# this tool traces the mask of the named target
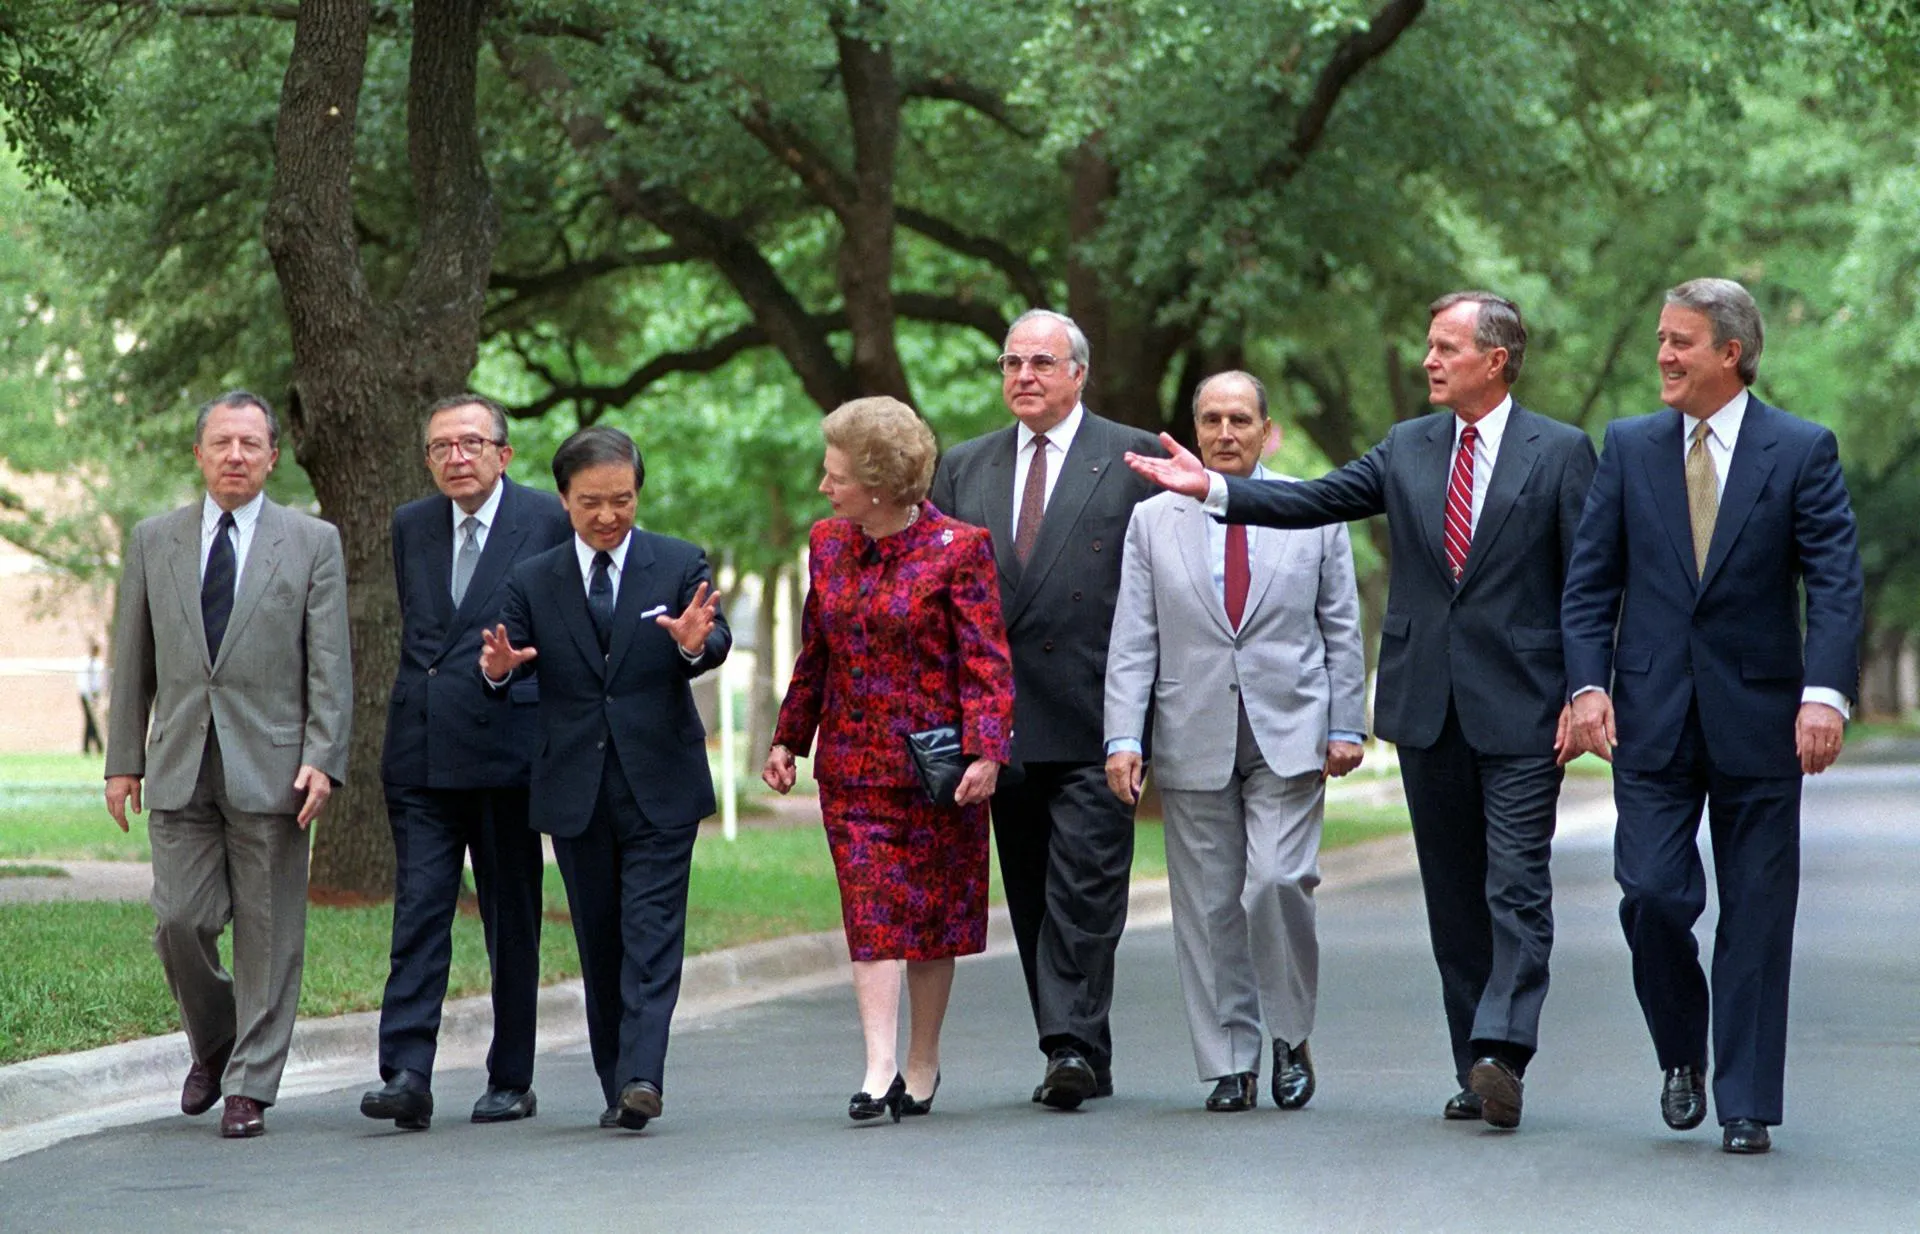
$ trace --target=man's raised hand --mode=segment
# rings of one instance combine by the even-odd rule
[[[1199,500],[1205,500],[1209,487],[1208,472],[1197,457],[1164,432],[1160,436],[1160,441],[1169,454],[1169,458],[1161,459],[1128,451],[1124,460],[1132,470],[1162,487]]]
[[[531,646],[518,649],[512,647],[505,624],[498,624],[491,630],[483,628],[481,632],[483,646],[479,659],[479,666],[484,676],[493,681],[502,681],[523,665],[537,656],[537,649]]]
[[[666,629],[686,654],[696,657],[704,651],[707,639],[715,624],[720,593],[703,580],[697,586],[694,595],[686,608],[678,617],[670,618],[664,614],[655,617],[655,623]]]

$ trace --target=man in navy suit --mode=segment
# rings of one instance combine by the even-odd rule
[[[519,565],[508,578],[502,622],[484,635],[479,667],[491,688],[510,690],[538,655],[540,736],[532,768],[530,814],[533,827],[552,836],[568,899],[581,960],[591,1052],[607,1104],[600,1125],[638,1130],[660,1115],[669,1026],[680,986],[691,856],[699,821],[716,810],[704,732],[690,689],[691,679],[723,662],[732,644],[703,551],[688,542],[634,529],[635,505],[645,476],[641,456],[629,437],[613,428],[595,427],[576,432],[557,451],[551,466],[575,535],[569,542]]]
[[[1595,459],[1586,434],[1521,407],[1509,394],[1523,363],[1527,334],[1516,305],[1493,293],[1462,290],[1429,305],[1428,400],[1444,412],[1398,423],[1368,454],[1317,480],[1300,483],[1222,477],[1164,438],[1175,456],[1168,462],[1127,457],[1134,469],[1195,498],[1227,522],[1300,529],[1386,513],[1392,542],[1389,593],[1381,631],[1375,710],[1376,735],[1397,744],[1459,1089],[1443,1106],[1443,1117],[1511,1129],[1522,1120],[1524,1071],[1536,1051],[1552,941],[1550,859],[1568,718],[1559,626],[1559,595]]]
[[[1711,1023],[1715,1105],[1729,1153],[1765,1153],[1782,1114],[1789,974],[1799,872],[1799,809],[1802,775],[1823,772],[1838,755],[1857,681],[1864,587],[1851,510],[1832,432],[1752,398],[1763,341],[1760,312],[1745,288],[1727,279],[1696,279],[1668,291],[1657,334],[1663,411],[1611,423],[1568,573],[1562,618],[1577,744],[1613,761],[1618,824],[1615,847],[1621,921],[1631,950],[1635,988],[1663,1070],[1662,1114],[1670,1127],[1688,1130],[1703,1121]],[[1705,803],[1721,899],[1710,995],[1692,929],[1707,900],[1696,836]]]
[[[382,770],[397,859],[390,975],[382,1002],[379,1059],[383,1087],[363,1094],[361,1112],[406,1129],[426,1129],[432,1113],[431,1077],[451,958],[451,926],[469,852],[490,960],[494,1027],[486,1090],[473,1108],[473,1122],[504,1122],[535,1115],[538,1101],[532,1090],[544,863],[540,838],[527,824],[527,789],[538,687],[534,680],[516,683],[508,694],[489,691],[470,671],[485,626],[502,608],[506,576],[515,564],[564,542],[571,534],[565,513],[555,496],[513,484],[504,473],[512,454],[505,412],[491,400],[469,393],[443,399],[429,409],[424,426],[426,461],[440,494],[406,504],[394,513],[391,538],[401,618],[401,656],[390,700]]]

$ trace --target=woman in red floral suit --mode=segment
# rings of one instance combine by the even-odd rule
[[[827,445],[821,486],[836,515],[813,526],[802,643],[762,777],[783,794],[795,783],[795,756],[814,748],[814,774],[840,889],[867,1057],[864,1087],[849,1100],[849,1116],[858,1119],[928,1113],[939,1078],[939,1035],[952,985],[955,957],[985,949],[989,865],[987,804],[1009,752],[1013,711],[1013,681],[989,533],[949,518],[925,502],[937,449],[931,431],[908,406],[890,398],[867,398],[845,404],[822,421]],[[920,786],[907,750],[906,734],[957,722],[965,754],[974,755],[950,807],[934,806]],[[905,961],[911,1024],[906,1067],[896,1066],[901,961]]]

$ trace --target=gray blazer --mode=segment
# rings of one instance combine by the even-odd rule
[[[1239,632],[1233,632],[1211,572],[1206,514],[1197,500],[1166,492],[1136,507],[1127,531],[1121,587],[1112,629],[1105,682],[1106,740],[1142,738],[1150,701],[1154,710],[1154,775],[1163,788],[1206,792],[1226,787],[1233,773],[1241,701],[1267,767],[1280,776],[1302,775],[1323,768],[1329,729],[1365,732],[1365,672],[1354,570],[1347,530],[1342,524],[1300,531],[1264,530],[1254,538],[1247,605]]]
[[[1159,490],[1125,466],[1125,451],[1164,456],[1156,436],[1087,413],[1067,453],[1029,561],[1023,567],[1014,551],[1013,490],[1017,428],[1012,426],[955,446],[942,455],[929,498],[941,512],[991,532],[997,564],[1002,606],[1015,674],[1014,762],[1103,763],[1100,711],[1107,652],[1127,523],[1135,505]]]
[[[337,531],[331,524],[266,501],[259,516],[217,662],[209,664],[200,600],[201,501],[144,521],[134,529],[118,591],[111,716],[105,774],[144,777],[143,802],[150,811],[185,808],[195,787],[210,723],[218,735],[230,801],[237,809],[259,813],[297,813],[301,799],[292,786],[301,764],[313,765],[336,782],[344,780],[351,718],[352,686],[343,556]]]

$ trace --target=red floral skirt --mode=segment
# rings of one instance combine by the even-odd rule
[[[981,952],[986,943],[989,870],[988,808],[985,802],[962,808],[935,807],[918,787],[821,786],[820,795],[825,827],[841,892],[844,926],[852,960],[863,961],[892,959],[933,960]]]

